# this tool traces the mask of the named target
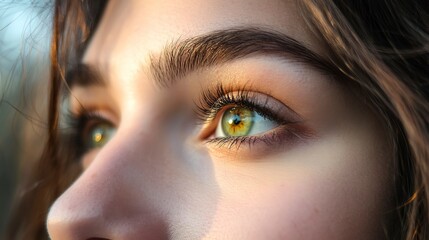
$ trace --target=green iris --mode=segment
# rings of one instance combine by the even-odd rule
[[[226,136],[244,136],[248,134],[251,130],[253,126],[254,122],[254,113],[255,112],[243,107],[232,107],[224,112],[221,120],[222,130]]]
[[[86,144],[88,148],[100,148],[102,147],[111,139],[115,132],[115,129],[110,125],[105,123],[101,123],[96,125],[89,131],[87,136],[86,137]]]

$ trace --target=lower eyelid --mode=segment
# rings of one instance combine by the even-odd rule
[[[263,153],[267,154],[271,154],[278,150],[282,151],[294,146],[296,144],[306,142],[316,136],[312,131],[303,126],[299,123],[289,124],[281,125],[267,132],[258,135],[238,137],[216,138],[206,140],[205,143],[210,149],[218,151],[222,149],[230,153],[233,152],[238,153],[259,154]]]
[[[97,155],[100,149],[92,149],[82,155],[79,160],[81,165],[84,170],[88,168],[93,161]]]

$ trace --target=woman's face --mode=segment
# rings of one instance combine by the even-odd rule
[[[132,0],[128,1],[110,1],[82,62],[86,67],[71,84],[70,109],[74,115],[82,115],[81,106],[86,110],[78,130],[85,150],[81,160],[85,170],[69,189],[55,202],[49,212],[48,229],[52,239],[86,239],[90,238],[133,239],[384,239],[385,216],[391,207],[392,178],[390,146],[383,125],[340,79],[335,79],[316,64],[322,58],[326,58],[328,53],[306,26],[294,1],[276,0],[208,0],[202,1]]]

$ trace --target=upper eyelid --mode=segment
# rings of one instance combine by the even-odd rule
[[[209,118],[208,120],[213,120],[215,116],[221,109],[223,107],[228,104],[240,103],[244,103],[243,106],[251,108],[259,113],[261,113],[275,121],[282,123],[284,118],[287,118],[288,122],[297,122],[302,120],[300,116],[292,109],[288,106],[269,94],[263,93],[253,89],[252,86],[237,87],[230,85],[226,86],[219,84],[213,87],[202,90],[202,93],[199,98],[199,101],[195,102],[199,116],[202,120]],[[288,114],[281,114],[286,112]],[[221,100],[224,102],[219,102]],[[267,115],[267,110],[269,111]]]
[[[76,87],[83,87],[100,86],[104,87],[107,86],[107,82],[103,76],[102,71],[98,67],[91,64],[79,63],[73,68],[67,72],[65,77],[68,88],[72,90]]]

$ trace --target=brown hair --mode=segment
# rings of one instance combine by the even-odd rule
[[[67,153],[67,149],[61,149],[58,138],[59,130],[59,116],[60,94],[65,85],[65,74],[68,68],[80,60],[81,55],[90,39],[91,35],[95,30],[107,1],[100,0],[82,1],[71,1],[56,0],[52,8],[54,13],[53,28],[51,43],[50,90],[48,110],[48,119],[47,140],[43,154],[33,168],[32,174],[28,176],[23,176],[15,198],[16,198],[6,233],[6,239],[48,239],[45,223],[49,207],[53,202],[72,182],[79,175],[80,167],[72,161],[74,153]]]
[[[389,234],[389,238],[408,239],[429,239],[428,215],[429,183],[429,82],[429,16],[428,5],[421,1],[335,1],[336,4],[321,0],[300,1],[302,13],[309,25],[326,44],[331,55],[331,59],[340,70],[361,89],[362,98],[372,106],[386,122],[394,143],[397,193],[397,199],[399,219],[398,226],[393,227],[392,231],[397,231]]]
[[[424,0],[406,1],[395,0],[387,1],[302,0],[297,1],[303,17],[311,28],[326,46],[330,54],[329,59],[342,74],[344,81],[348,80],[355,86],[363,101],[373,108],[386,122],[394,144],[395,168],[395,183],[397,187],[396,201],[397,207],[392,215],[395,221],[387,230],[387,237],[391,239],[429,239],[429,68],[429,7]],[[70,161],[71,154],[64,155],[62,147],[58,144],[60,95],[65,86],[65,76],[68,68],[78,63],[94,31],[107,1],[73,1],[57,0],[53,9],[55,13],[54,19],[51,54],[51,82],[48,125],[48,139],[44,153],[35,167],[32,175],[26,178],[21,187],[11,219],[7,239],[39,239],[48,238],[45,227],[45,219],[50,205],[71,183],[78,176],[79,168]]]

